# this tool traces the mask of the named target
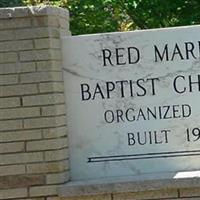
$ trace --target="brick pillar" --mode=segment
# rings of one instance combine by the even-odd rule
[[[69,174],[67,137],[65,116],[63,83],[60,36],[69,34],[68,19],[68,11],[60,8],[45,6],[43,7],[24,7],[0,9],[0,200],[13,199],[45,200],[56,199],[58,186],[69,180]]]

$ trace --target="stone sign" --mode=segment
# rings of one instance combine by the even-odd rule
[[[64,73],[68,130],[69,134],[71,180],[83,180],[131,176],[151,173],[178,172],[199,169],[200,157],[200,43],[200,26],[187,27],[140,31],[117,33],[111,33],[79,36],[63,37]]]

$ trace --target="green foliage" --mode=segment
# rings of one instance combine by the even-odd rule
[[[8,7],[23,6],[24,5],[23,0],[0,0],[0,7]]]
[[[154,28],[167,27],[188,25],[199,24],[200,20],[200,0],[94,0],[69,0],[64,6],[70,10],[71,16],[71,29],[73,34],[94,33],[116,31],[122,31],[140,29]]]
[[[65,2],[68,0],[23,0],[25,4],[30,6],[31,4],[31,6],[42,5],[51,5],[63,7]]]
[[[120,6],[124,9],[127,14],[132,20],[134,22],[135,26],[142,29],[149,28],[167,27],[174,26],[186,25],[197,24],[199,23],[200,15],[199,8],[200,10],[200,1],[198,0],[166,0],[168,1],[160,0],[137,0],[133,1],[127,0],[121,0],[120,2]]]
[[[83,0],[85,1],[77,0],[72,0],[68,2],[68,7],[70,11],[71,15],[71,29],[74,34],[91,33],[106,32],[115,31],[118,29],[120,18],[120,14],[116,14],[116,8],[113,2],[111,5],[110,1],[95,0]]]
[[[95,33],[117,31],[124,31],[138,29],[156,28],[165,27],[199,24],[200,20],[200,0],[9,0],[11,1],[4,0],[0,0],[0,7],[6,6],[10,6],[23,5],[23,3],[26,5],[38,5],[42,4],[53,5],[68,8],[70,12],[71,27],[70,28],[74,35],[81,34]]]

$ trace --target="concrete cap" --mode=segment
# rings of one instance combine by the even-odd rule
[[[0,19],[4,19],[22,17],[39,16],[44,16],[48,15],[55,16],[60,16],[64,18],[69,18],[69,13],[67,9],[65,9],[58,7],[51,6],[47,6],[43,5],[45,6],[39,6],[21,7],[14,7],[4,8],[0,8]]]
[[[60,197],[71,197],[76,196],[93,195],[97,195],[111,193],[137,192],[150,191],[170,189],[193,188],[200,187],[200,171],[192,171],[188,172],[168,173],[156,173],[157,177],[155,179],[155,174],[144,175],[138,176],[129,177],[97,180],[79,181],[73,181],[69,182],[62,186],[58,189],[58,193]]]

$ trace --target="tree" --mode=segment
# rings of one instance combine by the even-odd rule
[[[158,28],[165,27],[179,26],[199,24],[200,20],[200,0],[166,0],[168,1],[160,0],[94,0],[68,0],[61,6],[66,7],[70,10],[71,16],[71,30],[73,34],[94,33],[106,32],[115,31],[122,31],[140,29]]]
[[[81,34],[84,32],[81,30],[85,30],[85,33],[94,33],[109,32],[118,30],[119,25],[121,21],[122,16],[119,11],[118,8],[113,1],[105,0],[104,1],[100,0],[83,0],[85,1],[77,0],[73,0],[69,1],[67,6],[69,9],[71,13],[71,27],[72,33],[77,34]]]
[[[11,0],[13,1],[5,0],[0,0],[0,7],[8,7],[23,6],[24,5],[23,0]]]
[[[200,2],[197,0],[175,0],[177,1],[171,0],[166,1],[160,0],[137,0],[133,1],[127,0],[119,0],[120,4],[120,6],[124,9],[126,13],[131,19],[136,27],[137,28],[145,29],[148,28],[154,28],[167,27],[185,25],[199,24],[200,14],[199,10],[200,8]]]
[[[200,18],[200,1],[198,0],[129,0],[23,0],[23,3],[27,5],[34,5],[43,4],[54,5],[66,8],[68,8],[70,12],[71,27],[70,28],[74,35],[80,34],[93,33],[107,32],[116,31],[123,31],[141,29],[167,27],[188,25],[199,24]],[[11,1],[1,0],[0,6],[6,5],[10,6],[14,6],[18,3],[22,6],[22,0],[15,0]]]

